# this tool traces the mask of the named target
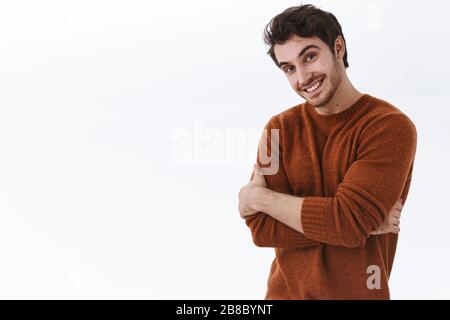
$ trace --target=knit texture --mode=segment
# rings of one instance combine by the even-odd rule
[[[261,212],[244,219],[251,231],[253,240],[257,246],[275,248],[275,257],[271,266],[265,299],[390,299],[388,281],[392,268],[398,238],[398,234],[369,235],[381,225],[399,198],[406,200],[410,186],[416,149],[416,129],[411,120],[397,108],[383,100],[364,94],[358,101],[340,113],[328,115],[320,115],[313,106],[306,102],[288,109],[272,117],[264,128],[268,129],[267,142],[267,153],[271,154],[270,129],[279,129],[279,170],[273,175],[265,175],[268,189],[305,198],[301,213],[301,221],[304,230],[303,234]],[[367,284],[379,274],[373,274],[372,267],[379,268],[380,289]],[[257,161],[264,167],[270,165],[262,165],[258,154]]]

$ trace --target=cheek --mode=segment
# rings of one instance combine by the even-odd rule
[[[329,65],[325,62],[321,62],[319,65],[319,67],[321,71],[322,72],[326,74],[328,74],[330,70],[330,69]]]

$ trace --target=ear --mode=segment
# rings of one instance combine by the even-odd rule
[[[342,36],[338,36],[335,41],[335,56],[341,60],[343,59],[345,52],[345,42]]]

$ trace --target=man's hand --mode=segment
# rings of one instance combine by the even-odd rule
[[[255,164],[251,179],[249,183],[240,189],[239,196],[239,211],[242,218],[256,214],[258,211],[252,206],[252,202],[256,197],[257,193],[262,191],[261,189],[267,188],[266,180],[262,174],[259,165]],[[388,217],[378,229],[370,233],[372,235],[377,235],[391,233],[400,233],[400,223],[401,211],[403,207],[402,199],[399,199],[389,213]]]
[[[252,176],[250,182],[245,186],[240,189],[239,196],[239,211],[242,218],[252,215],[256,214],[258,211],[251,207],[249,204],[252,198],[252,193],[256,191],[257,188],[266,188],[267,186],[264,176],[261,173],[260,166],[257,164],[255,164]]]
[[[267,184],[264,176],[262,173],[260,165],[256,163],[254,166],[252,175],[250,183],[251,183],[257,186],[263,187],[267,187]]]
[[[387,218],[379,228],[371,233],[371,235],[376,235],[390,233],[399,233],[400,231],[400,223],[401,211],[403,207],[402,200],[401,198],[400,200],[396,202],[396,203],[390,212]]]

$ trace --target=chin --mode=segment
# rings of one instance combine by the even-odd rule
[[[317,96],[311,97],[302,93],[297,92],[300,96],[310,104],[317,108],[321,107],[327,103],[330,99],[329,94],[330,96],[330,92],[325,88],[322,88],[320,92],[319,92]]]
[[[332,96],[331,92],[327,91],[328,92],[320,92],[318,96],[308,99],[308,102],[314,106],[314,107],[319,108],[325,105],[331,100]]]
[[[322,106],[326,103],[325,99],[323,97],[323,93],[320,93],[318,96],[314,97],[304,97],[310,104],[317,108],[321,107]]]

